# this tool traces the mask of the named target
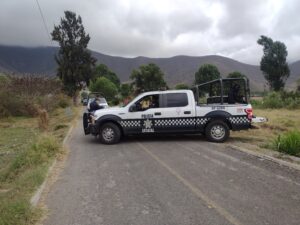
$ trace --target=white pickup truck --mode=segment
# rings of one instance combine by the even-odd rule
[[[244,79],[220,79],[201,85],[196,86],[196,91],[186,90],[153,91],[140,94],[124,107],[114,108],[109,108],[98,110],[91,114],[86,112],[83,117],[83,122],[85,134],[99,135],[100,141],[105,144],[117,144],[122,136],[133,135],[148,134],[181,133],[185,134],[192,133],[203,133],[209,141],[216,142],[223,142],[227,140],[230,134],[230,130],[237,131],[251,128],[251,123],[253,116],[252,108],[249,102],[249,92],[247,79],[245,80],[243,89],[234,90],[245,94],[240,96],[240,103],[237,99],[238,94],[230,90],[237,82]],[[226,90],[225,83],[228,86]]]

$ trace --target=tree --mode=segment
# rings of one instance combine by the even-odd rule
[[[262,70],[263,74],[269,85],[271,90],[278,91],[284,88],[286,80],[290,76],[290,71],[287,63],[286,58],[288,54],[285,44],[281,42],[277,41],[274,42],[271,38],[265,36],[261,36],[256,43],[263,46],[263,56],[260,63],[260,69]]]
[[[145,91],[149,91],[163,89],[167,87],[166,83],[164,80],[164,75],[163,73],[158,66],[152,63],[151,63],[147,65],[143,65],[139,67],[139,70],[133,70],[131,75],[130,77],[133,81],[133,85],[136,90],[137,94],[138,93]]]
[[[121,83],[120,90],[122,97],[126,98],[126,97],[130,96],[131,92],[132,92],[131,87],[131,85],[127,83],[123,83],[122,85]]]
[[[118,92],[118,90],[114,83],[112,82],[108,79],[104,77],[100,77],[96,79],[96,81],[90,83],[89,90],[92,92],[98,92],[102,93],[105,98],[109,101],[113,101]]]
[[[195,84],[199,84],[203,83],[216,79],[221,78],[220,73],[218,69],[215,65],[209,64],[203,64],[195,74]]]
[[[247,76],[237,71],[236,71],[229,73],[227,76],[227,78],[247,78]]]
[[[178,90],[182,90],[189,89],[189,86],[187,84],[183,83],[177,83],[179,84],[175,85],[175,89]]]
[[[120,81],[117,75],[113,72],[104,64],[100,64],[95,67],[93,76],[93,80],[95,80],[99,77],[105,77],[115,84],[119,89],[120,85]]]
[[[81,87],[81,82],[84,81],[88,84],[92,75],[92,70],[96,60],[91,56],[91,52],[87,48],[90,39],[89,35],[85,33],[84,27],[80,16],[77,17],[75,13],[69,11],[65,11],[65,17],[61,18],[60,25],[54,26],[54,30],[51,34],[53,40],[58,42],[60,47],[58,54],[54,57],[58,65],[57,74],[62,81],[65,90],[68,95],[73,96],[74,104],[76,100],[76,93]]]

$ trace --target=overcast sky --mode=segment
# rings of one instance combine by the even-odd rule
[[[58,24],[66,9],[81,15],[86,31],[92,37],[88,48],[105,54],[129,57],[143,56],[152,57],[168,57],[176,55],[186,55],[199,56],[217,54],[232,58],[242,62],[258,65],[262,54],[262,47],[255,43],[261,34],[265,35],[285,43],[289,51],[288,60],[292,62],[300,59],[300,24],[299,20],[300,0],[189,0],[38,0],[44,14],[49,32],[53,30],[54,24]],[[0,44],[30,46],[45,46],[51,44],[46,32],[35,0],[0,0]]]

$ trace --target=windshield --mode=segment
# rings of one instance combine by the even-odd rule
[[[99,98],[99,103],[102,104],[106,104],[107,102],[105,98]],[[89,102],[93,102],[95,99],[96,98],[89,98]]]

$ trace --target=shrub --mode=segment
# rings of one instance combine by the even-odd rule
[[[296,131],[290,131],[282,135],[280,135],[275,139],[273,143],[276,150],[280,152],[284,152],[285,153],[296,156],[300,156],[300,132],[295,130]]]
[[[70,104],[66,97],[61,95],[61,84],[58,80],[50,78],[39,76],[28,75],[20,76],[6,76],[0,75],[0,117],[15,116],[35,116],[38,114],[36,109],[40,108],[44,109],[50,112],[58,107],[66,107]]]
[[[179,83],[177,84],[176,84],[174,88],[177,90],[180,90],[189,89],[189,86],[187,84],[183,83]]]
[[[57,106],[61,108],[66,108],[70,106],[71,106],[71,99],[67,96],[63,94],[60,94],[56,96],[57,99],[56,100]]]
[[[262,108],[263,105],[261,100],[251,99],[250,102],[253,107],[258,108]]]
[[[282,102],[281,96],[279,92],[270,92],[268,95],[263,98],[263,107],[266,108],[273,108],[271,109],[278,108],[282,108],[284,105],[283,100]]]
[[[290,92],[282,91],[280,92],[271,92],[269,93],[265,96],[264,97],[262,101],[255,100],[251,100],[251,104],[255,107],[262,108],[267,108],[276,109],[280,108],[295,109],[300,108],[300,93],[294,92]]]

